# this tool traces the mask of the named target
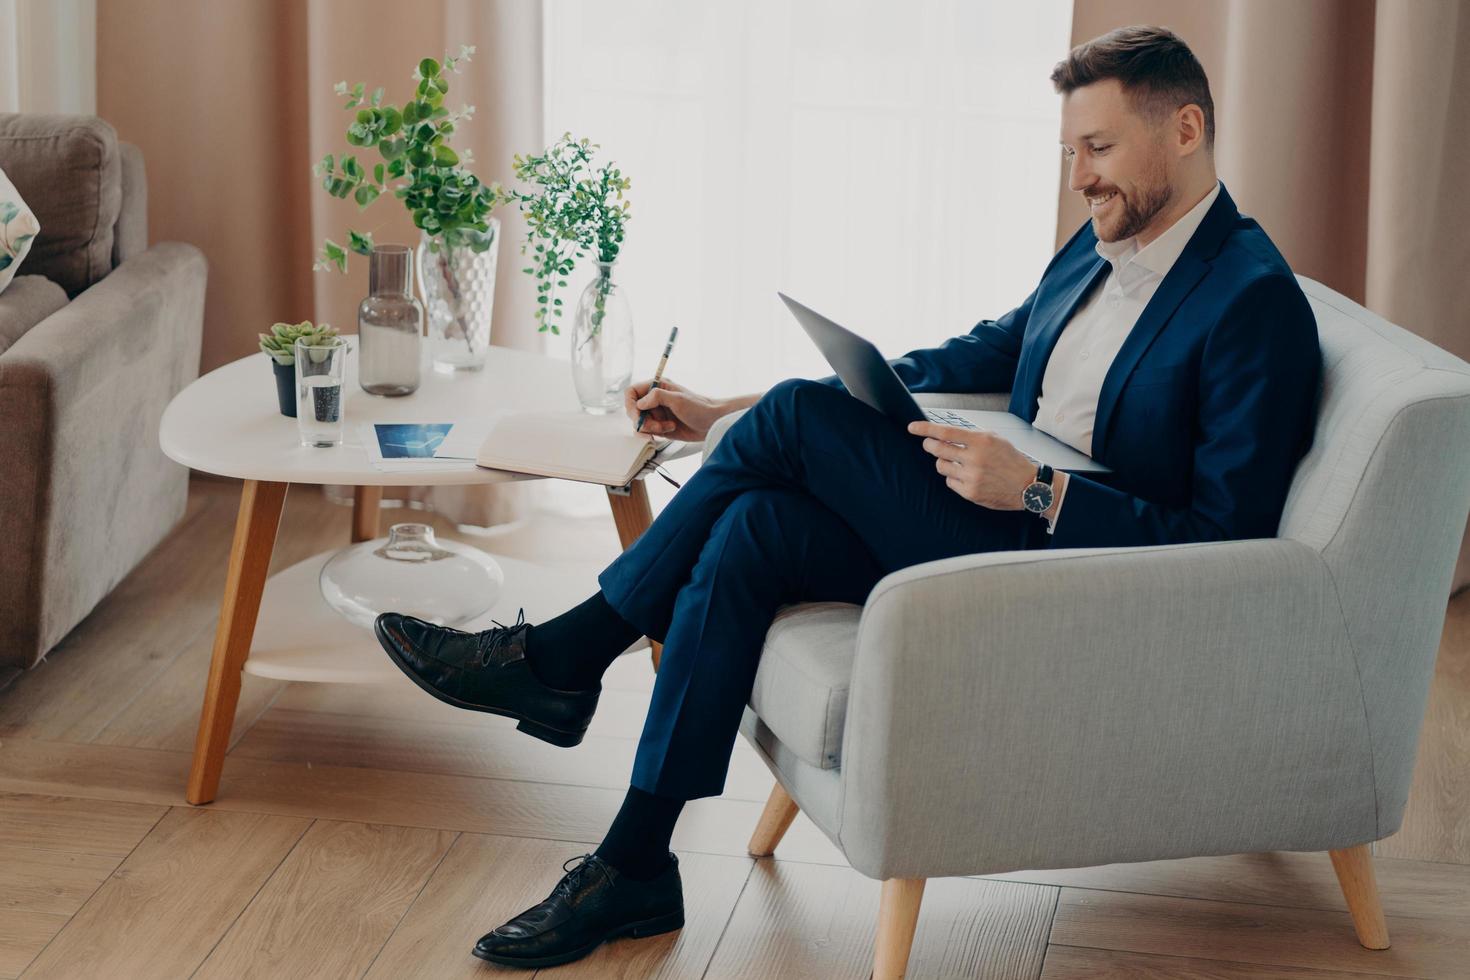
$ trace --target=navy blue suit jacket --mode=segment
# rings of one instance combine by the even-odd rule
[[[1241,215],[1223,185],[1220,194],[1145,308],[1105,376],[1097,409],[1091,454],[1113,472],[1089,476],[1071,474],[1051,547],[1129,546],[1275,536],[1295,465],[1311,444],[1322,363],[1314,316],[1286,261],[1254,219]],[[1093,286],[1108,275],[1110,264],[1095,252],[1096,238],[1089,220],[1052,259],[1034,292],[1017,308],[935,348],[915,351],[890,363],[908,387],[915,392],[1011,392],[1010,412],[1034,422],[1045,367],[1061,332]]]

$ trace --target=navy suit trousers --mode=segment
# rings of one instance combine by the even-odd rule
[[[663,510],[649,529],[598,577],[604,596],[622,618],[665,646],[634,766],[632,786],[659,796],[688,799],[721,794],[743,708],[748,700],[765,636],[780,606],[807,601],[862,603],[881,576],[914,564],[970,553],[1045,547],[1045,522],[1023,511],[992,511],[965,500],[948,488],[918,438],[839,388],[796,379],[776,385],[731,427],[710,456]]]

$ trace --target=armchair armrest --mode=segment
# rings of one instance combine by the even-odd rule
[[[855,868],[874,877],[928,877],[1274,849],[1317,849],[1376,839],[1370,747],[1356,665],[1331,577],[1317,552],[1293,540],[1264,539],[1135,549],[1090,549],[977,554],[911,567],[885,577],[870,594],[861,619],[843,745],[844,800],[840,839]]]

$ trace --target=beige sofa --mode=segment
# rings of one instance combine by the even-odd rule
[[[206,268],[202,253],[187,244],[165,243],[148,247],[143,160],[136,147],[119,143],[111,125],[90,116],[0,114],[0,165],[40,221],[41,231],[12,283],[0,296],[0,528],[0,677],[37,664],[179,521],[187,499],[187,470],[164,458],[157,441],[158,421],[169,399],[198,374]]]

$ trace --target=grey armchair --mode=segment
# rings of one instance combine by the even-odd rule
[[[898,977],[905,969],[926,878],[1273,850],[1330,851],[1361,944],[1372,949],[1389,945],[1367,844],[1396,832],[1402,820],[1456,553],[1470,506],[1470,366],[1311,280],[1299,277],[1317,318],[1326,364],[1314,446],[1297,471],[1277,538],[1161,547],[977,554],[912,567],[884,577],[861,607],[831,603],[786,606],[770,628],[742,730],[778,779],[749,850],[770,855],[800,807],[865,876],[883,880],[873,976]],[[1004,407],[1004,396],[940,395],[930,402],[976,408]],[[736,417],[730,415],[709,434],[707,454]]]
[[[0,519],[7,533],[0,537],[0,676],[34,666],[174,527],[185,510],[188,470],[164,457],[157,440],[159,419],[170,398],[198,375],[206,269],[201,252],[183,243],[148,245],[146,186],[140,150],[117,140],[113,127],[92,116],[0,114],[0,165],[41,222],[41,231],[0,302]]]

